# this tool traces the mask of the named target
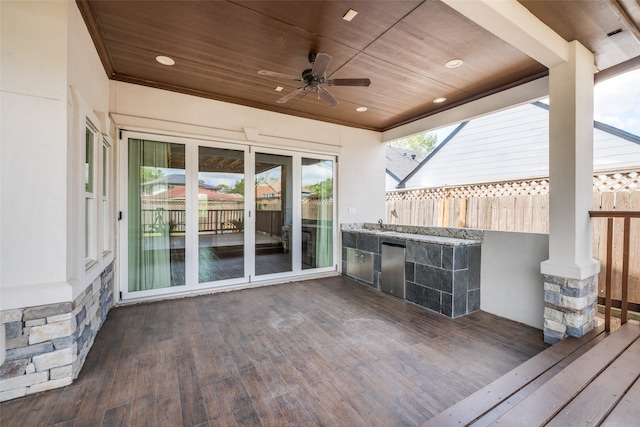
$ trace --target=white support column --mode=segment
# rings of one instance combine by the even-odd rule
[[[592,258],[592,235],[590,218],[588,212],[592,207],[593,187],[593,89],[594,59],[593,54],[575,40],[569,44],[569,56],[567,62],[550,68],[549,92],[550,102],[549,119],[550,155],[550,210],[549,259],[540,264],[545,283],[545,319],[544,326],[545,342],[554,343],[568,335],[580,337],[593,328],[595,323],[597,288],[597,276],[601,265]]]

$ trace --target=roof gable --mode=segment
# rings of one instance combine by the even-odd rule
[[[387,145],[385,157],[386,165],[386,172],[393,177],[396,181],[400,181],[417,167],[423,159],[423,158],[417,155],[414,151],[390,145]]]

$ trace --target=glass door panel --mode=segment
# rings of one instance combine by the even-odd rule
[[[302,158],[302,168],[301,172],[302,180],[301,230],[302,250],[302,269],[329,267],[333,265],[333,160]]]
[[[128,170],[128,291],[132,292],[159,289],[185,285],[185,235],[186,231],[185,218],[185,145],[138,139],[129,139]]]
[[[219,148],[199,147],[198,195],[198,283],[244,277],[244,189],[245,185],[244,168],[244,152]]]
[[[262,275],[292,271],[291,235],[292,217],[292,157],[272,154],[256,153],[255,162],[255,275]]]

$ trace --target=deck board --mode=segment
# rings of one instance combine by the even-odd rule
[[[79,378],[69,387],[0,403],[0,425],[59,425],[92,426],[126,424],[133,426],[334,425],[357,426],[418,425],[539,353],[545,347],[541,331],[479,311],[455,320],[338,276],[210,295],[112,308],[91,350]]]
[[[473,422],[473,427],[482,427],[489,426],[514,406],[519,403],[567,366],[602,340],[607,336],[603,332],[603,327],[592,333],[590,337],[585,337],[585,341],[573,340],[569,340],[566,342],[580,343],[582,344],[569,354],[526,385],[503,401],[498,405],[478,419]]]
[[[640,374],[640,340],[636,340],[622,355],[612,363],[573,399],[547,425],[559,427],[569,425],[598,425],[616,405],[619,400],[637,379]],[[594,400],[594,396],[599,397]]]
[[[536,426],[597,425],[635,425],[640,414],[637,403],[640,399],[640,325],[631,322],[624,325],[616,332],[604,333],[602,328],[596,329],[580,339],[569,338],[540,353],[505,375],[425,422],[423,426]]]
[[[633,385],[601,425],[603,427],[608,427],[629,426],[637,424],[640,417],[640,405],[637,403],[640,402],[640,380],[637,379]]]
[[[496,421],[493,425],[514,427],[519,426],[525,427],[543,425],[548,422],[566,405],[592,381],[608,366],[626,350],[629,345],[630,340],[636,339],[640,334],[640,328],[634,327],[622,327],[617,331],[611,334],[601,343],[582,356],[547,382],[533,393]]]
[[[603,329],[599,328],[586,335],[584,340],[569,338],[545,350],[485,387],[424,423],[422,427],[439,427],[469,425],[491,411],[503,402],[507,402],[508,410],[512,408],[513,401],[509,404],[508,399],[514,396],[517,392],[526,387],[548,371],[574,353],[585,347],[588,348],[590,341],[602,335]],[[501,412],[506,412],[504,407]]]

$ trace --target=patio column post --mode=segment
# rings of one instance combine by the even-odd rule
[[[592,208],[593,192],[593,115],[594,55],[575,40],[569,44],[568,61],[550,68],[549,87],[549,171],[550,175],[549,214],[549,259],[541,263],[541,272],[544,277],[544,341],[552,344],[570,336],[580,337],[592,329],[596,324],[597,279],[601,264],[592,258],[592,230],[588,211]]]

